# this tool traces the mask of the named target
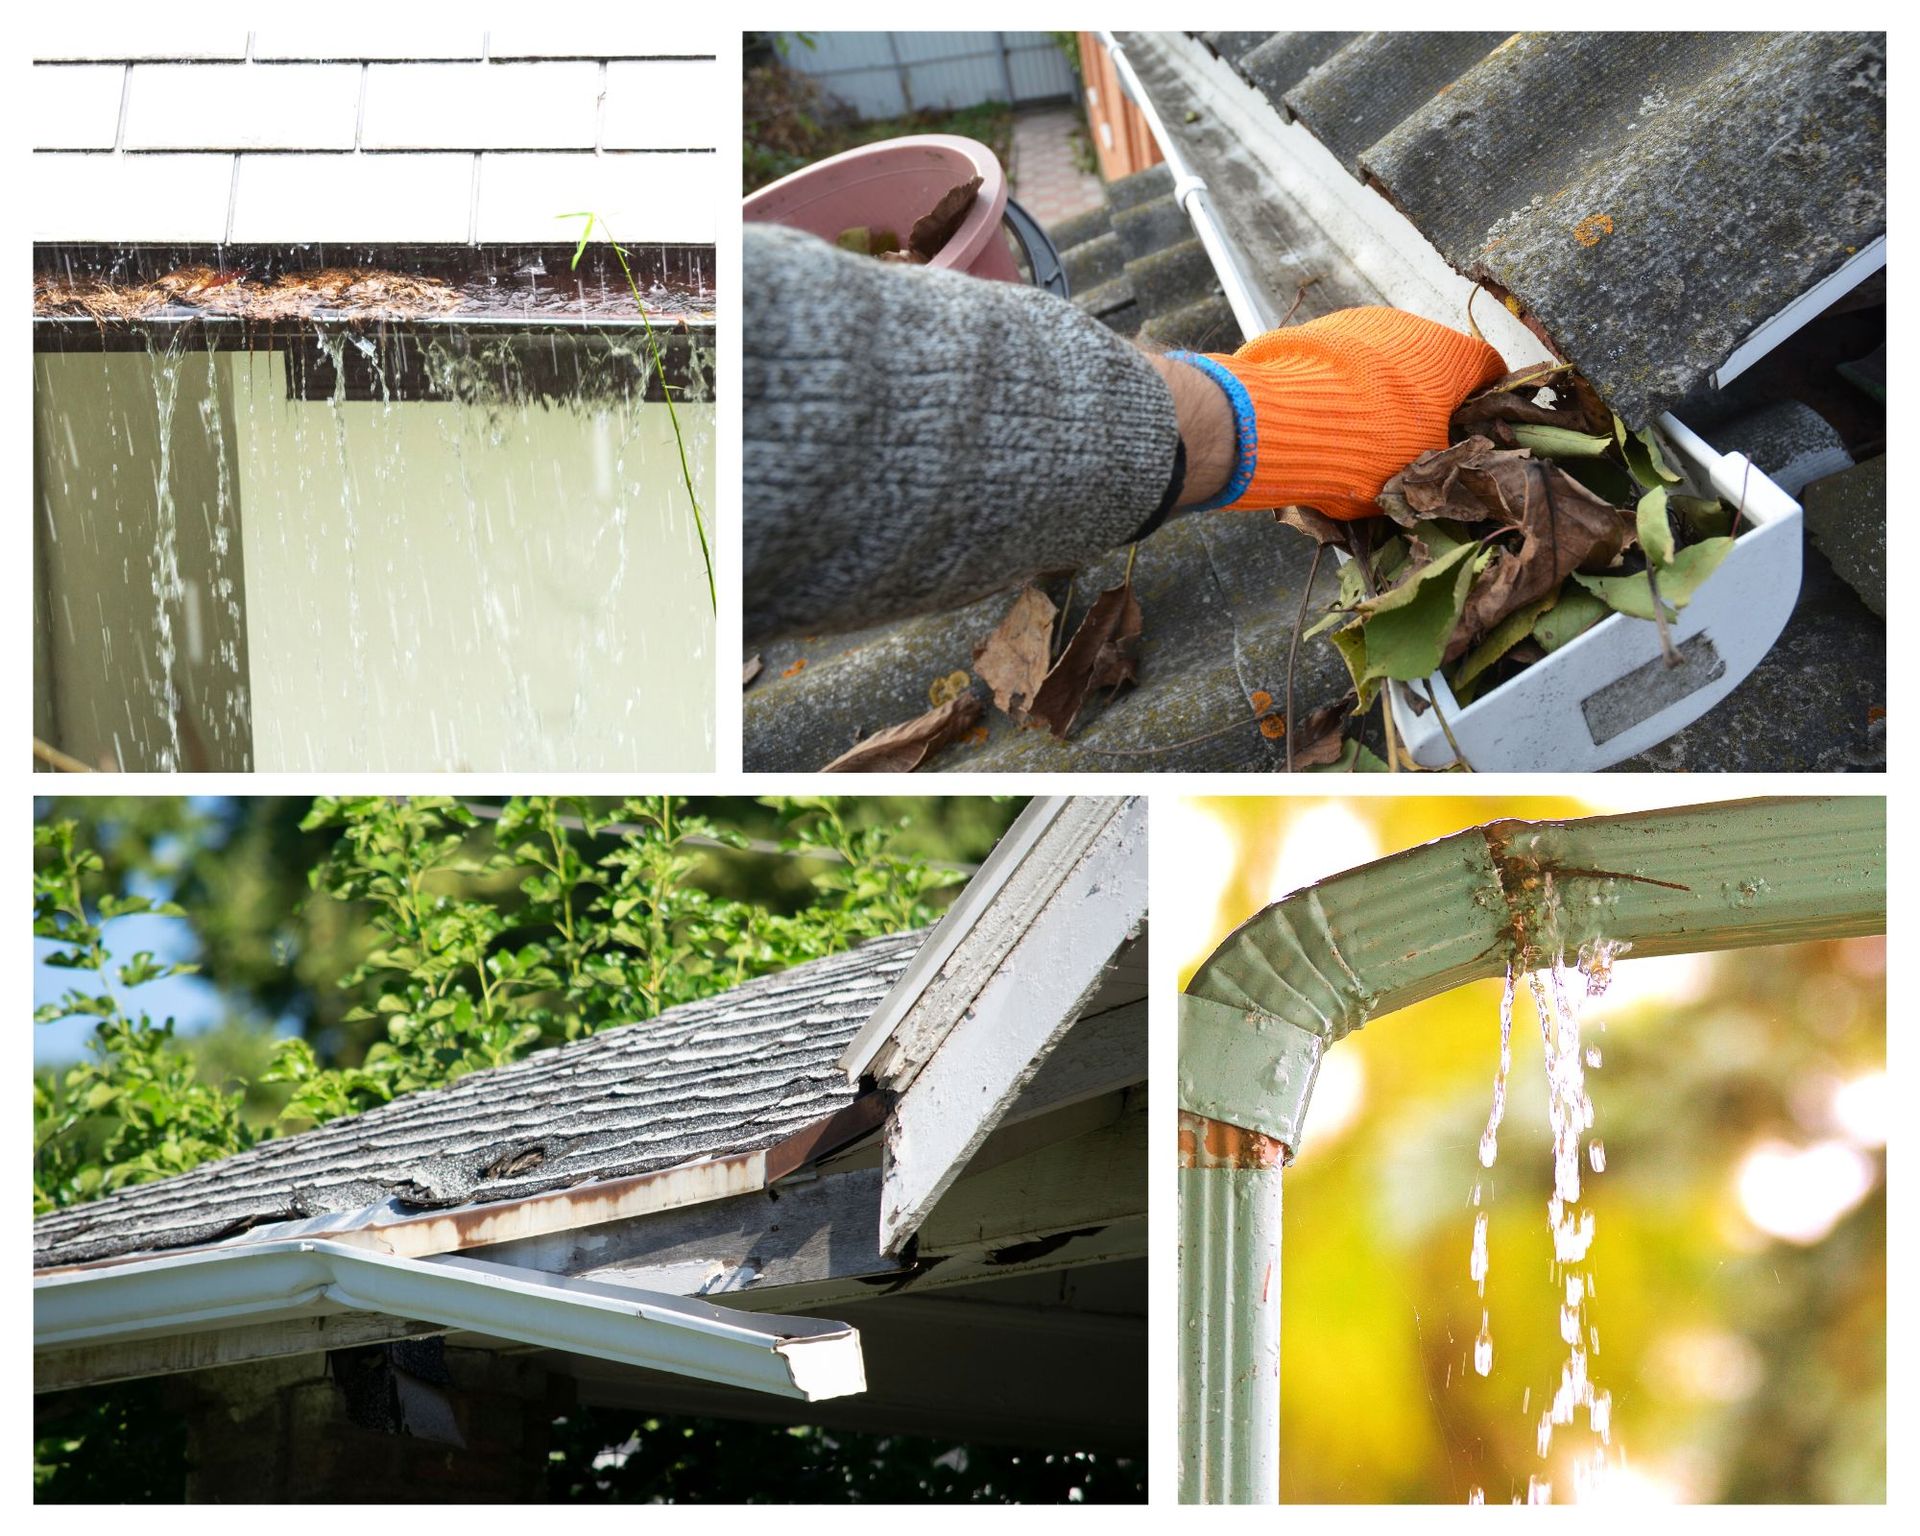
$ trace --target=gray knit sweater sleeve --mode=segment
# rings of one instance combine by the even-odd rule
[[[1164,381],[1133,347],[1070,304],[1034,288],[858,257],[796,231],[749,225],[744,233],[744,615],[749,639],[846,628],[959,604],[1037,571],[1074,568],[1128,540],[1157,509],[1170,483],[1177,441],[1174,407]]]

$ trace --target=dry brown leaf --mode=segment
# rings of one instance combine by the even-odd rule
[[[743,666],[743,690],[754,681],[764,668],[763,658],[758,654],[754,654]]]
[[[941,251],[967,215],[982,184],[982,178],[976,174],[966,182],[948,189],[929,212],[918,219],[912,229],[908,243],[910,250],[930,259]]]
[[[1320,544],[1350,550],[1349,535],[1350,525],[1311,508],[1301,507],[1284,507],[1274,511],[1275,520],[1313,538]]]
[[[1451,416],[1451,436],[1456,442],[1473,435],[1486,436],[1505,449],[1516,446],[1510,429],[1513,423],[1549,425],[1595,435],[1610,435],[1613,430],[1612,414],[1587,382],[1570,368],[1553,370],[1537,365],[1514,371],[1461,404]],[[1534,397],[1543,389],[1554,391],[1552,404],[1539,404]]]
[[[1345,745],[1344,726],[1356,701],[1356,696],[1350,692],[1342,698],[1312,711],[1294,734],[1292,762],[1295,769],[1326,765],[1339,760]]]
[[[1099,688],[1116,688],[1135,679],[1135,662],[1130,649],[1142,632],[1142,615],[1129,580],[1102,592],[1091,606],[1053,667],[1046,675],[1029,710],[1029,722],[1046,725],[1055,738],[1064,740],[1089,696]]]
[[[969,690],[913,719],[875,733],[825,766],[822,772],[910,772],[975,726],[984,708],[978,697]]]
[[[1598,571],[1611,566],[1632,535],[1632,515],[1605,502],[1550,462],[1518,449],[1499,449],[1485,436],[1473,436],[1450,448],[1426,453],[1387,483],[1381,502],[1397,520],[1413,528],[1425,519],[1446,518],[1483,529],[1489,524],[1518,531],[1522,540],[1516,548],[1497,544],[1494,562],[1476,579],[1445,655],[1451,660],[1517,609],[1544,598],[1575,570]]]
[[[1031,585],[1024,587],[996,630],[973,651],[974,671],[992,691],[994,705],[1018,723],[1025,723],[1031,706],[1047,674],[1051,657],[1051,636],[1057,609],[1045,593]]]
[[[794,677],[806,669],[808,662],[805,656],[797,659],[782,671],[781,675],[784,679]]]

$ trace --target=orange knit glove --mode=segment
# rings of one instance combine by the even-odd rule
[[[1175,358],[1201,368],[1220,382],[1233,405],[1239,437],[1235,471],[1223,493],[1207,505],[1262,510],[1300,504],[1346,521],[1379,514],[1375,499],[1384,483],[1425,451],[1447,447],[1450,414],[1466,397],[1507,372],[1501,356],[1486,343],[1410,313],[1387,308],[1354,308],[1255,337],[1230,356],[1175,353]]]

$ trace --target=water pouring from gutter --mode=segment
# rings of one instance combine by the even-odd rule
[[[1554,958],[1587,953],[1590,979],[1629,944],[1636,956],[1670,955],[1880,933],[1885,927],[1885,804],[1875,796],[1746,801],[1555,823],[1496,821],[1364,866],[1295,893],[1241,925],[1198,970],[1180,999],[1181,1219],[1181,1498],[1188,1502],[1277,1502],[1279,1485],[1278,1267],[1282,1168],[1296,1150],[1322,1053],[1370,1020],[1477,979],[1534,972]],[[1566,1054],[1584,1071],[1586,1056],[1576,1034],[1555,1028],[1566,1121],[1584,1121]],[[1243,1149],[1247,1138],[1218,1134],[1215,1125],[1277,1142],[1276,1158],[1236,1157],[1225,1170],[1200,1149]],[[1591,1429],[1610,1428],[1610,1413],[1568,1359],[1569,1406],[1586,1406]],[[1585,1219],[1560,1196],[1577,1247]],[[1553,982],[1542,979],[1548,1019],[1558,1007]],[[1224,1202],[1221,1173],[1236,1187]]]

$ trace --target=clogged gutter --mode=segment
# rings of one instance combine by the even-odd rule
[[[1666,628],[1731,549],[1739,514],[1716,500],[1686,494],[1651,429],[1630,431],[1567,364],[1523,369],[1468,400],[1453,414],[1449,448],[1427,452],[1386,483],[1378,501],[1393,530],[1375,520],[1342,524],[1305,509],[1283,509],[1279,519],[1349,553],[1336,603],[1306,635],[1327,635],[1349,668],[1356,714],[1370,709],[1386,681],[1419,682],[1441,672],[1458,702],[1470,703],[1616,612],[1657,624],[1668,666],[1680,664]]]

